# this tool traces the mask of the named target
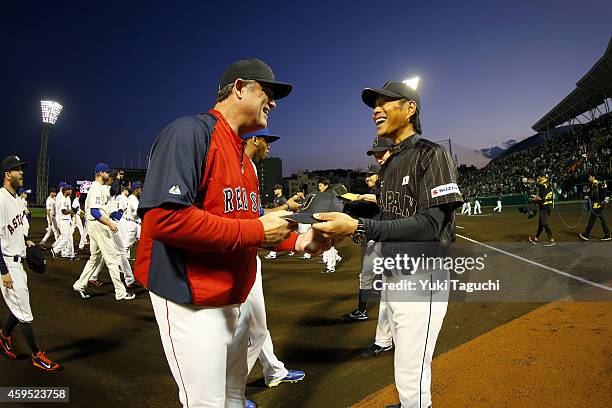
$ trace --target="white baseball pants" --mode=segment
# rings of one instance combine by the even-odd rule
[[[177,304],[150,292],[151,299],[165,354],[173,376],[179,390],[179,398],[184,408],[244,408],[245,402],[244,392],[246,383],[248,338],[246,330],[237,331],[237,324],[241,312],[239,305],[233,305],[211,308]]]

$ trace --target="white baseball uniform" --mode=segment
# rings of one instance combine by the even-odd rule
[[[137,213],[139,203],[139,199],[135,195],[131,194],[128,198],[128,203],[127,208],[122,218],[125,222],[124,229],[125,227],[125,252],[129,259],[131,248],[136,241],[140,239],[141,220]]]
[[[29,236],[29,228],[30,226],[29,221],[27,215],[28,206],[27,199],[19,197],[20,201],[21,200],[24,211],[25,216],[23,220],[24,223],[25,233],[26,236]]]
[[[125,223],[120,220],[114,221],[118,228],[118,232],[112,235],[115,246],[116,256],[118,259],[120,269],[124,276],[126,284],[129,285],[133,284],[135,281],[132,269],[129,261],[129,257],[125,252],[125,242],[124,238],[125,234]],[[105,209],[108,214],[111,214],[118,211],[125,212],[126,207],[124,207],[127,203],[127,197],[121,194],[117,196],[113,197],[110,194],[110,186],[104,186],[106,191],[108,200]]]
[[[360,290],[369,290],[373,289],[374,280],[382,279],[382,276],[374,273],[374,259],[382,257],[381,245],[370,240],[366,245],[365,249],[362,253],[364,258],[362,262],[362,268],[359,276],[360,282]],[[379,304],[379,309],[375,340],[375,344],[384,348],[390,347],[393,343],[391,330],[386,309],[387,303],[382,301]]]
[[[58,224],[60,231],[60,237],[53,245],[52,250],[57,254],[61,254],[62,257],[71,258],[75,256],[73,239],[72,216],[70,212],[72,210],[70,197],[62,196],[56,198],[56,207]],[[64,214],[64,211],[68,211],[68,214]]]
[[[49,211],[50,215],[47,215],[47,220],[48,226],[46,230],[46,234],[41,241],[40,244],[44,245],[53,233],[54,240],[57,240],[59,235],[57,228],[55,217],[55,198],[48,196],[46,200],[45,208]]]
[[[114,233],[105,225],[96,220],[91,213],[91,209],[98,209],[104,217],[110,216],[104,209],[108,200],[108,195],[106,190],[102,184],[97,181],[93,181],[86,200],[85,207],[86,217],[88,221],[88,231],[90,239],[90,251],[91,255],[84,268],[78,280],[74,283],[73,288],[76,290],[85,290],[91,277],[102,257],[108,267],[110,276],[114,286],[116,299],[119,300],[126,296],[127,292],[120,278],[119,259],[117,255],[116,245],[113,237]]]
[[[14,286],[10,289],[0,285],[1,292],[5,301],[12,314],[22,323],[30,323],[33,319],[29,298],[29,292],[27,284],[27,275],[23,267],[23,263],[25,259],[26,253],[24,217],[25,219],[23,202],[3,187],[0,190],[0,218],[1,240],[1,252],[10,274]]]
[[[394,362],[394,369],[396,387],[398,391],[402,408],[422,408],[431,406],[431,363],[435,346],[447,309],[449,293],[447,285],[445,290],[437,290],[429,288],[422,289],[421,282],[445,282],[448,286],[449,276],[449,271],[433,271],[425,275],[416,275],[409,277],[402,276],[388,277],[383,274],[383,282],[397,284],[403,281],[414,281],[416,290],[382,290],[381,295],[381,306],[385,303],[387,315],[395,345]]]
[[[87,234],[86,229],[83,224],[81,217],[81,207],[79,197],[75,197],[72,203],[72,209],[74,212],[74,225],[79,231],[80,236],[79,249],[83,249],[85,245],[87,238]]]

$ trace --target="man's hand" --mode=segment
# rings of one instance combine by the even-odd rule
[[[325,238],[322,234],[315,230],[311,228],[306,232],[299,235],[296,242],[295,247],[295,251],[300,252],[304,252],[308,253],[312,255],[318,255],[327,250],[331,248],[332,242],[329,238]]]
[[[28,247],[32,247],[36,245],[34,242],[30,240],[26,240],[26,246]]]
[[[109,221],[109,225],[108,225],[112,232],[115,233],[119,230],[118,229],[117,224],[111,221]]]
[[[357,199],[360,200],[372,202],[376,203],[377,202],[375,194],[360,194]]]
[[[11,289],[13,288],[13,284],[12,279],[9,273],[5,273],[7,274],[2,275],[2,280],[4,287],[8,288],[6,289]]]
[[[266,246],[278,245],[279,243],[288,238],[291,232],[297,228],[297,224],[280,217],[290,215],[292,212],[284,211],[273,211],[259,218],[260,222],[263,224],[264,230],[264,240],[261,245]]]
[[[312,215],[314,218],[326,222],[316,223],[312,225],[312,229],[319,231],[325,238],[333,238],[349,236],[354,233],[358,225],[358,221],[350,216],[346,214],[338,212],[333,212],[329,213],[320,213]]]

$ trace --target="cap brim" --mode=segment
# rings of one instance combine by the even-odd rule
[[[10,170],[20,166],[23,168],[27,167],[28,163],[29,162],[21,161],[12,166],[9,168],[4,169],[3,172],[10,171]]]
[[[376,108],[376,100],[380,95],[396,99],[401,99],[405,97],[401,95],[387,90],[382,89],[370,88],[365,88],[362,93],[362,99],[364,103],[368,106],[372,108]]]
[[[318,220],[314,218],[312,213],[299,212],[301,213],[289,214],[291,215],[282,216],[281,218],[298,223],[305,224],[313,224],[323,222],[325,221]]]
[[[392,147],[374,147],[376,148],[371,148],[371,149],[367,151],[367,155],[370,156],[376,153],[381,153],[385,152],[391,148]]]
[[[267,143],[270,144],[280,139],[280,137],[276,136],[268,135],[270,136],[260,136],[265,138]]]
[[[293,87],[289,84],[273,80],[266,79],[262,79],[252,78],[259,82],[267,85],[271,88],[273,92],[273,96],[274,100],[279,100],[287,96],[291,93]]]

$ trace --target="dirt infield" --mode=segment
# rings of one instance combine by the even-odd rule
[[[434,359],[433,366],[432,392],[433,402],[435,407],[609,407],[612,403],[612,344],[610,340],[612,333],[612,304],[608,302],[554,302],[493,330]],[[381,407],[399,400],[394,386],[389,386],[352,407],[357,408]]]
[[[65,371],[52,374],[37,371],[29,365],[26,345],[18,329],[14,333],[19,359],[15,361],[0,361],[0,386],[70,386],[70,406],[113,407],[178,407],[178,392],[167,366],[146,290],[137,291],[137,299],[131,302],[116,302],[110,284],[90,290],[94,297],[84,302],[70,288],[84,266],[86,254],[80,261],[49,260],[46,275],[29,274],[34,326],[40,347],[64,364]],[[261,407],[315,407],[344,408],[364,400],[393,383],[392,353],[386,353],[374,359],[364,359],[360,354],[373,340],[376,324],[377,305],[370,306],[370,320],[355,324],[344,324],[339,317],[355,307],[357,298],[359,261],[358,248],[346,240],[338,248],[343,259],[334,274],[322,275],[318,257],[305,262],[282,253],[277,260],[263,260],[263,278],[269,325],[276,353],[289,369],[305,370],[307,376],[304,381],[269,389],[264,385],[260,365],[256,364],[247,384],[247,396]],[[454,351],[488,346],[499,347],[490,336],[510,325],[547,303],[527,298],[523,301],[468,301],[461,297],[450,303],[436,349],[434,368],[434,401],[452,405],[452,384],[437,385],[443,371],[461,371],[453,366],[448,370],[438,368],[439,362],[454,355]],[[556,385],[573,390],[574,401],[588,401],[587,388],[573,387],[582,381],[607,385],[612,377],[611,369],[595,372],[592,367],[611,357],[609,348],[606,355],[590,355],[563,371],[550,370],[542,380],[527,364],[525,370],[496,354],[475,354],[474,361],[466,370],[490,369],[497,382],[509,387],[520,378],[548,389]],[[561,244],[552,248],[519,248],[521,255],[592,282],[610,285],[610,270],[600,256],[609,251],[595,243],[586,243],[578,257],[568,249],[577,243],[575,231],[561,227],[553,216],[553,227]],[[545,294],[568,293],[578,298],[598,295],[606,291],[591,285],[492,251],[491,256],[496,275],[509,278],[511,291],[525,281],[546,289]],[[525,237],[535,229],[537,220],[528,220],[513,208],[499,215],[480,217],[459,217],[459,234],[503,248],[504,243],[526,243]],[[526,352],[578,354],[573,348],[604,337],[610,339],[610,331],[606,328],[599,334],[585,328],[604,326],[600,316],[588,313],[580,317],[571,305],[564,310],[568,326],[573,325],[581,342],[563,342],[567,349],[547,349],[546,343],[525,326],[516,332],[520,344],[514,345],[517,361],[528,361]],[[464,395],[480,393],[480,376],[471,378],[464,373]],[[474,251],[480,246],[459,238],[456,245],[458,253]],[[565,395],[551,392],[552,399],[542,406],[563,406]],[[31,237],[39,240],[42,230],[42,219],[33,219]],[[562,208],[567,220],[577,222],[576,207]],[[528,320],[535,326],[541,323],[556,316],[545,316],[540,320]],[[479,276],[464,274],[462,280],[477,280]],[[523,406],[509,400],[500,406]],[[495,393],[495,382],[488,382],[489,392]],[[599,303],[597,308],[606,308],[611,303]],[[205,363],[207,356],[193,356]],[[107,271],[101,277],[109,282]],[[482,406],[498,406],[483,402]]]

